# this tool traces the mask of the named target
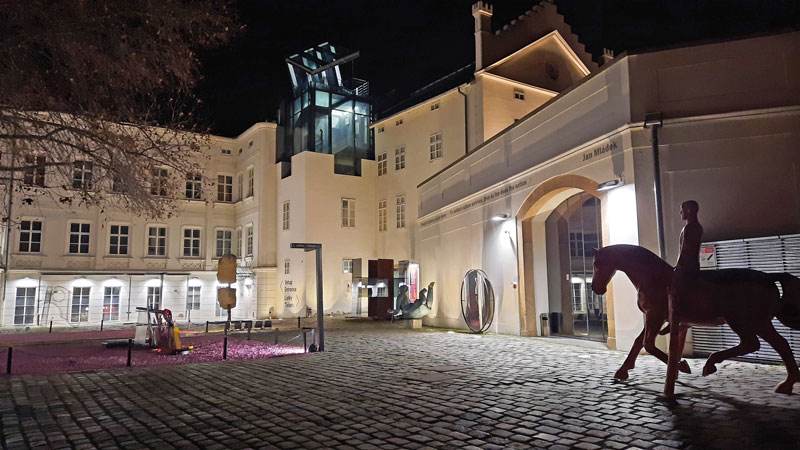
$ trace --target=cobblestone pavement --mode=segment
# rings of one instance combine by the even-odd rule
[[[703,361],[691,360],[693,375],[680,375],[677,404],[669,404],[659,397],[666,368],[650,356],[642,356],[627,382],[615,383],[611,377],[625,356],[620,352],[574,345],[574,341],[456,333],[434,330],[404,330],[396,324],[357,323],[344,326],[341,320],[326,329],[326,353],[257,360],[41,376],[0,376],[1,439],[4,447],[143,448],[492,448],[800,448],[800,397],[772,394],[772,388],[786,376],[782,367],[733,362],[720,364],[718,373],[706,378],[698,376]]]

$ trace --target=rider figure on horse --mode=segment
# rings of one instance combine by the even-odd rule
[[[699,208],[699,204],[693,200],[688,200],[681,203],[680,216],[686,223],[681,232],[680,239],[680,252],[678,260],[674,270],[672,281],[672,291],[676,300],[681,299],[685,294],[687,285],[697,276],[700,270],[699,259],[700,248],[702,239],[703,229],[698,220],[697,215]]]

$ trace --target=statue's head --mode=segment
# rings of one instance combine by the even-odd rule
[[[598,295],[602,295],[606,293],[608,284],[613,276],[616,272],[616,268],[607,261],[607,257],[601,249],[593,249],[594,253],[593,272],[591,288],[594,293]]]
[[[699,209],[699,205],[697,201],[693,200],[688,200],[681,203],[680,216],[682,220],[696,219]]]

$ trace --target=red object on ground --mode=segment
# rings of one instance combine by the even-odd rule
[[[117,368],[126,370],[127,347],[106,348],[100,340],[52,344],[35,344],[14,346],[12,369],[12,375],[27,374],[45,374]],[[222,361],[223,336],[218,335],[208,336],[186,337],[184,342],[185,346],[194,346],[193,350],[184,355],[169,355],[159,354],[151,349],[134,349],[132,355],[132,367],[142,367]],[[255,359],[303,353],[303,347],[269,344],[259,341],[229,338],[227,359],[232,360]],[[5,361],[7,349],[0,347],[0,360]]]

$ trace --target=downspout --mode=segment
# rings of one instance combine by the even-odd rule
[[[467,95],[461,91],[461,85],[457,89],[458,93],[463,96],[464,104],[464,127],[465,149],[465,154],[469,154],[468,133],[468,112]]]
[[[16,154],[15,147],[12,145],[11,156],[11,170],[9,170],[8,196],[6,222],[5,224],[6,232],[4,238],[3,275],[2,298],[0,301],[0,325],[2,325],[4,320],[4,315],[8,277],[9,273],[9,247],[10,241],[12,209],[13,202],[14,174],[13,167],[15,166]]]
[[[659,251],[659,255],[663,260],[666,257],[664,231],[661,184],[660,171],[660,164],[658,134],[658,129],[663,126],[662,114],[659,112],[645,114],[644,128],[650,128],[651,132],[651,141],[653,160],[655,208],[657,224],[657,231]]]

